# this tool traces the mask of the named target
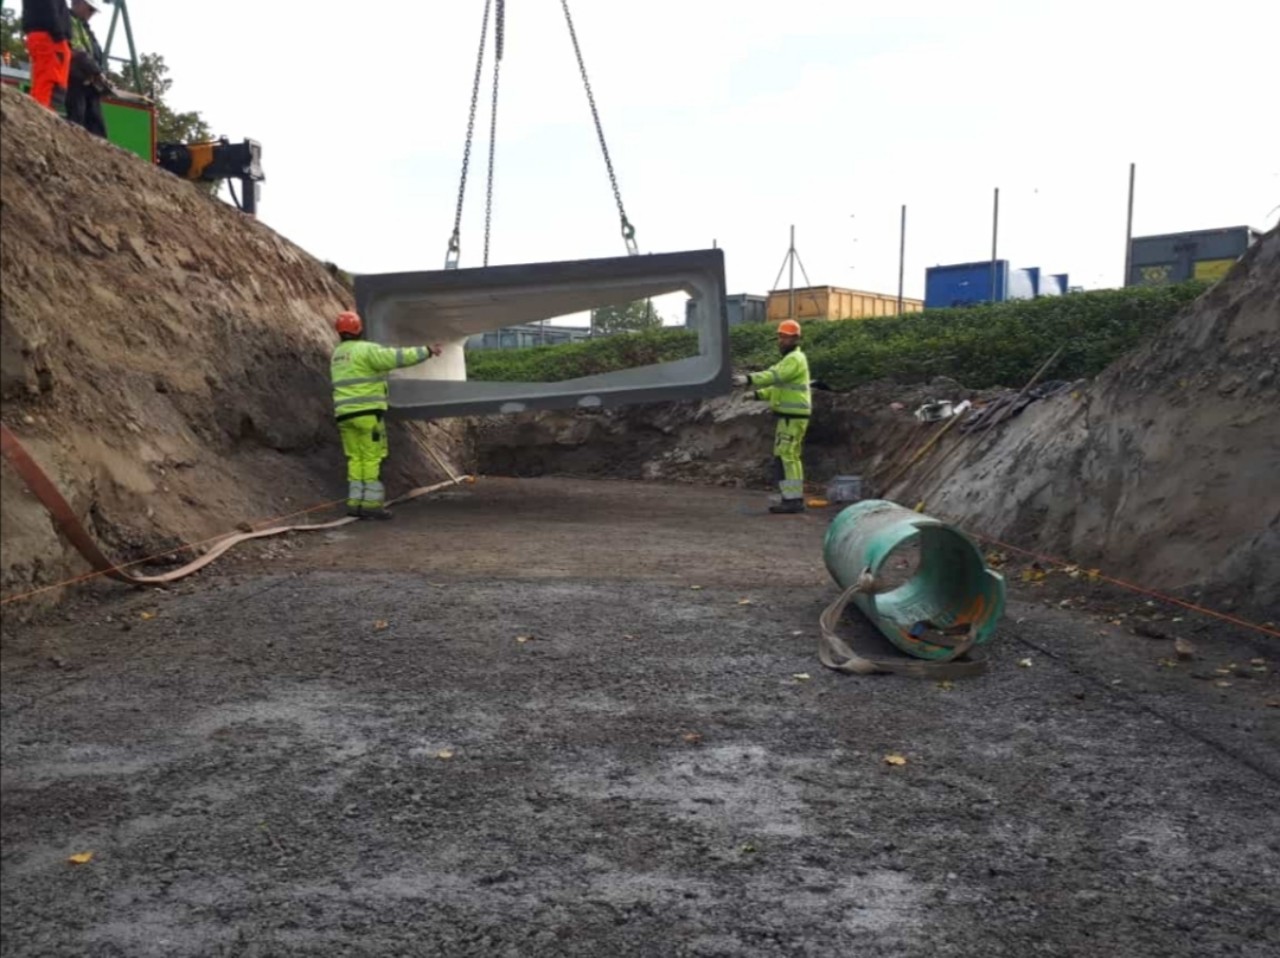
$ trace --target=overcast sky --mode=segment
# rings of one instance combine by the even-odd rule
[[[990,255],[992,188],[1001,187],[1000,255],[1018,266],[1039,266],[1089,288],[1119,285],[1122,276],[1128,163],[1138,163],[1135,234],[1242,225],[1275,226],[1280,199],[1280,125],[1276,121],[1274,83],[1280,3],[1245,0],[1178,6],[1126,0],[1023,0],[1019,2],[908,0],[877,4],[831,0],[572,0],[571,6],[628,212],[647,253],[719,245],[725,249],[729,292],[765,293],[778,273],[795,223],[798,250],[814,284],[896,292],[899,205],[908,204],[906,295],[922,297],[925,266],[985,259]],[[129,0],[138,48],[161,53],[172,68],[174,107],[201,110],[216,132],[263,143],[262,220],[311,252],[358,273],[440,268],[452,222],[483,0],[404,3],[220,1],[211,5]],[[491,261],[508,263],[623,254],[610,190],[558,0],[508,0]],[[463,231],[462,266],[480,265],[488,123],[487,66]],[[110,9],[93,24],[104,41]]]

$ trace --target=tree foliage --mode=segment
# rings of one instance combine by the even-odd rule
[[[26,61],[27,56],[25,43],[20,30],[20,23],[18,15],[14,10],[5,7],[0,9],[0,52],[3,56],[5,63]]]
[[[634,332],[662,327],[662,319],[649,300],[638,300],[627,304],[603,307],[592,311],[591,323],[594,331],[606,335],[623,332]]]
[[[212,134],[209,126],[198,111],[176,112],[167,104],[167,95],[174,82],[169,76],[169,68],[160,54],[144,53],[139,58],[137,92],[150,98],[156,106],[157,140],[161,142],[173,142],[190,143],[210,140]],[[113,73],[113,83],[128,88],[134,88],[132,69],[126,68],[125,74]]]

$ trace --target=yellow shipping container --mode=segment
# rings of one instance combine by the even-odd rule
[[[804,320],[835,320],[890,316],[898,315],[897,296],[826,286],[800,288],[794,289],[794,318]],[[772,291],[768,296],[766,316],[769,322],[776,323],[791,317],[791,290]],[[922,311],[925,305],[922,300],[904,298],[902,312],[907,313]]]

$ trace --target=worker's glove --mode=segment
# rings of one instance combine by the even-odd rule
[[[441,355],[443,351],[443,347],[440,343],[436,343],[426,347],[430,357],[437,357]]]
[[[732,384],[737,387],[747,387],[750,383],[750,379],[746,374],[736,373],[732,377]]]

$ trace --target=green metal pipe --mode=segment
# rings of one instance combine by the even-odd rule
[[[955,636],[976,629],[975,646],[991,640],[1005,607],[1005,581],[1000,574],[987,568],[982,552],[966,535],[945,523],[885,500],[863,500],[841,511],[829,525],[824,541],[824,561],[835,582],[846,590],[866,575],[879,584],[898,571],[885,565],[893,552],[918,541],[919,562],[913,576],[886,592],[874,587],[854,595],[853,602],[899,650],[921,659],[941,659],[951,655]]]

